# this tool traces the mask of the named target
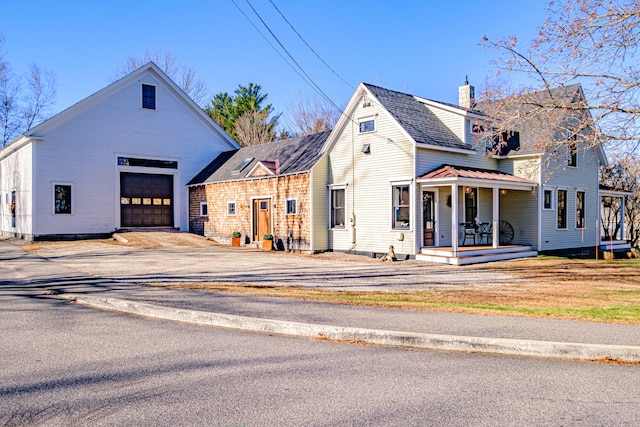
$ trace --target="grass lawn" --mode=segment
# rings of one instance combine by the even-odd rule
[[[255,284],[195,283],[173,285],[228,293],[270,296],[339,304],[393,308],[397,309],[447,311],[496,315],[526,316],[601,322],[640,324],[640,261],[634,260],[608,261],[582,260],[553,257],[537,257],[539,258],[510,261],[471,266],[461,268],[485,271],[489,270],[511,275],[519,279],[512,284],[493,289],[478,289],[461,285],[459,290],[408,292],[387,292],[371,291],[359,292],[337,291]]]

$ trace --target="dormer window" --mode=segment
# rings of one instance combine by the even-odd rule
[[[156,110],[156,90],[155,86],[143,84],[142,87],[142,108]]]

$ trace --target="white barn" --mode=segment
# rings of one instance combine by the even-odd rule
[[[149,63],[26,132],[0,151],[0,234],[18,237],[26,240],[59,239],[107,235],[121,228],[166,227],[188,231],[188,197],[187,182],[221,152],[239,148],[236,142],[227,134],[165,74],[154,63]]]

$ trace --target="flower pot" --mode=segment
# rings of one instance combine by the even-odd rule
[[[271,251],[273,248],[273,240],[263,240],[262,243],[262,249]]]
[[[235,247],[239,247],[241,244],[241,237],[232,237],[232,246]]]

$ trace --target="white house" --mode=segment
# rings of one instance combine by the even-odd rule
[[[328,230],[325,247],[316,249],[361,252],[385,252],[393,244],[396,252],[429,261],[459,264],[532,256],[541,251],[592,249],[601,244],[599,167],[607,162],[601,147],[567,150],[549,164],[536,147],[537,132],[523,133],[497,152],[474,136],[474,125],[492,120],[483,111],[473,108],[472,87],[467,84],[459,89],[463,106],[444,103],[367,84],[360,84],[325,145],[324,152],[326,156],[327,212],[314,212],[316,242],[322,242],[321,234]],[[584,99],[579,85],[556,89],[555,94],[577,102]]]
[[[167,227],[188,231],[188,181],[221,152],[239,148],[237,143],[212,120],[165,74],[154,63],[149,63],[28,131],[0,151],[0,233],[30,240],[53,239],[107,235],[121,228],[142,227]]]

